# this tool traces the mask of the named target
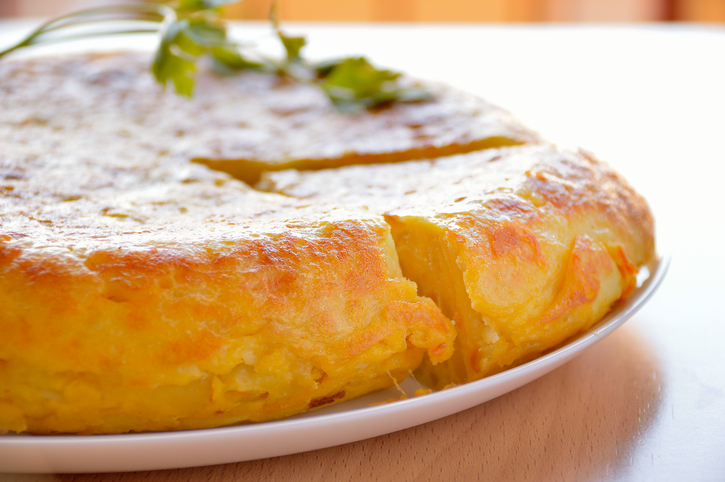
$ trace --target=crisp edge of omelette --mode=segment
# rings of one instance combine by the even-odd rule
[[[636,286],[636,271],[654,257],[654,220],[645,200],[617,173],[585,151],[572,152],[545,145],[506,148],[380,168],[353,167],[327,173],[269,172],[257,187],[314,201],[328,201],[328,194],[351,206],[362,206],[385,215],[390,224],[404,275],[418,284],[420,295],[432,298],[457,327],[459,333],[452,358],[436,366],[425,362],[416,373],[417,380],[435,388],[470,382],[530,360],[597,323],[618,300],[626,299]],[[525,156],[531,160],[520,173],[508,173],[519,181],[478,204],[475,191],[457,192],[453,184],[464,183],[488,163],[493,168]],[[438,193],[429,194],[436,199],[427,205],[420,201],[432,189],[451,192],[443,202]],[[360,178],[374,194],[368,195],[356,187],[355,180]],[[440,166],[460,172],[459,178],[453,177]],[[405,172],[412,173],[409,179],[394,179]],[[459,200],[471,207],[456,208]],[[437,180],[437,188],[423,178]],[[435,203],[440,201],[442,206],[437,213]]]
[[[362,220],[303,223],[299,229],[216,247],[180,247],[95,250],[84,256],[56,249],[47,250],[6,234],[0,237],[0,303],[4,308],[0,323],[3,340],[0,351],[0,432],[95,434],[190,429],[276,419],[339,402],[388,387],[410,375],[426,356],[436,363],[451,355],[456,330],[431,301],[417,296],[415,284],[401,276],[388,225],[381,218],[365,215]]]

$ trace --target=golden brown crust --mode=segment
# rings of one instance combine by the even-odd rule
[[[434,102],[397,105],[352,118],[335,113],[317,90],[269,76],[248,73],[228,80],[202,73],[197,97],[191,101],[160,91],[147,73],[146,56],[126,53],[0,63],[0,334],[0,431],[103,433],[194,428],[277,418],[345,400],[393,384],[422,363],[420,378],[437,387],[473,380],[530,358],[596,322],[614,302],[632,292],[637,267],[653,256],[652,218],[645,202],[616,173],[586,153],[570,153],[544,145],[504,148],[434,160],[375,166],[358,166],[306,174],[284,171],[266,175],[260,187],[286,195],[261,192],[190,159],[253,181],[261,171],[399,161],[540,140],[504,112],[470,96],[437,86]]]
[[[65,131],[82,129],[90,136],[119,138],[119,142],[144,140],[156,149],[165,151],[181,160],[193,159],[253,184],[263,171],[286,169],[319,169],[345,165],[393,162],[465,152],[483,148],[540,141],[538,135],[523,126],[508,113],[473,96],[439,85],[428,85],[435,94],[435,100],[417,103],[400,103],[356,116],[337,113],[319,88],[286,80],[274,75],[247,73],[225,78],[205,72],[199,72],[195,97],[190,100],[161,90],[148,72],[149,55],[134,53],[89,54],[0,63],[0,109],[3,113],[0,129],[9,127],[15,132],[23,126],[43,126]]]
[[[618,238],[624,238],[630,250],[627,254],[637,266],[645,263],[654,253],[654,224],[651,212],[645,200],[614,170],[585,151],[573,152],[542,144],[534,146],[509,147],[435,159],[381,166],[359,166],[308,173],[289,171],[267,173],[257,187],[261,189],[311,201],[337,200],[345,205],[363,206],[388,215],[403,216],[412,215],[447,219],[486,208],[485,215],[476,217],[504,227],[505,231],[492,231],[492,249],[505,251],[513,249],[525,258],[536,259],[538,250],[534,240],[524,232],[514,236],[506,230],[522,229],[498,221],[512,219],[527,223],[533,223],[552,208],[574,220],[593,215],[605,217],[599,221]],[[508,246],[507,240],[528,244],[528,248]],[[459,229],[465,229],[467,221],[461,220]]]
[[[320,400],[337,402],[391,385],[419,365],[425,352],[436,362],[451,355],[455,329],[430,301],[417,296],[414,284],[402,278],[387,224],[381,216],[354,209],[315,205],[255,191],[225,174],[156,154],[139,141],[123,143],[110,136],[105,145],[83,131],[70,132],[37,125],[15,130],[13,137],[4,137],[0,154],[0,306],[0,387],[0,431],[103,433],[194,428],[283,417],[322,405]]]
[[[3,401],[20,414],[1,429],[46,433],[50,431],[97,433],[188,428],[281,417],[308,409],[312,401],[345,391],[350,397],[387,386],[419,364],[426,349],[434,361],[449,357],[455,330],[429,301],[417,298],[414,285],[400,277],[387,226],[380,218],[349,210],[327,213],[287,207],[287,211],[247,218],[231,211],[248,211],[255,198],[243,189],[236,198],[227,193],[224,212],[203,206],[209,220],[199,217],[197,226],[149,219],[149,206],[137,202],[134,209],[147,214],[146,223],[117,230],[114,217],[105,227],[91,199],[75,212],[46,212],[44,217],[52,222],[44,231],[17,221],[14,216],[3,215],[2,262],[0,266],[0,302],[4,308],[0,317]],[[195,186],[184,205],[193,219]],[[77,227],[88,218],[92,226]]]
[[[545,145],[502,148],[432,160],[381,166],[355,166],[334,170],[304,173],[293,171],[267,173],[258,187],[315,202],[336,202],[384,214],[391,225],[404,274],[418,284],[420,293],[436,300],[446,315],[456,321],[459,334],[454,357],[441,367],[428,366],[420,377],[438,387],[473,380],[520,362],[555,345],[599,320],[614,302],[632,292],[637,267],[649,261],[654,254],[653,219],[646,202],[619,175],[587,153],[565,151]]]

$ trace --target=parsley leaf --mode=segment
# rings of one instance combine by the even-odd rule
[[[160,44],[157,50],[152,63],[152,72],[157,80],[162,86],[166,86],[169,79],[173,82],[177,92],[183,95],[192,96],[194,83],[193,76],[196,70],[196,66],[192,58],[201,54],[204,50],[188,40],[185,32],[189,27],[189,21],[185,19],[170,22],[162,33]]]
[[[241,0],[180,0],[176,9],[179,11],[184,11],[195,12],[214,9],[218,10],[229,4],[237,3]]]
[[[270,70],[269,66],[264,63],[250,60],[242,56],[238,49],[226,45],[224,46],[211,47],[209,50],[212,60],[212,67],[214,71],[221,75],[231,75],[239,70],[249,70],[266,71]]]
[[[286,35],[279,26],[279,8],[277,0],[272,0],[272,6],[269,10],[269,19],[272,23],[272,27],[277,35],[284,48],[287,57],[282,65],[280,70],[287,72],[291,66],[299,65],[303,63],[302,54],[302,50],[307,44],[307,40],[303,37],[294,37],[290,35]]]
[[[307,42],[304,36],[287,36],[280,28],[277,0],[273,0],[270,12],[272,26],[285,51],[285,58],[277,62],[256,54],[253,60],[244,56],[239,45],[228,38],[226,27],[219,17],[223,7],[240,0],[175,0],[166,3],[150,2],[127,3],[83,10],[53,19],[41,25],[18,43],[0,52],[0,57],[17,49],[78,38],[120,34],[159,33],[160,39],[151,66],[152,73],[163,87],[171,83],[179,94],[190,97],[193,93],[196,65],[201,57],[210,58],[215,72],[227,75],[239,70],[256,70],[281,74],[301,82],[314,83],[321,88],[340,111],[353,113],[369,108],[394,102],[413,102],[428,99],[431,95],[422,89],[400,84],[400,74],[389,70],[376,68],[363,57],[352,57],[311,64],[301,54]],[[117,27],[125,21],[133,22],[133,27]]]
[[[340,111],[348,113],[355,113],[368,108],[384,105],[397,101],[411,102],[425,100],[430,98],[430,94],[422,89],[401,86],[397,81],[402,74],[385,69],[378,69],[363,57],[350,57],[316,68],[322,77],[319,84],[333,103]]]
[[[305,37],[299,36],[295,37],[286,35],[279,31],[277,32],[287,54],[287,61],[290,63],[297,63],[301,62],[302,58],[300,53],[302,49],[306,44],[306,40]]]
[[[363,57],[353,57],[329,60],[312,65],[303,59],[301,51],[306,44],[306,38],[289,36],[283,33],[279,25],[279,14],[277,0],[273,0],[270,12],[270,21],[286,53],[286,60],[279,66],[279,71],[302,82],[316,82],[340,112],[353,113],[398,101],[403,102],[415,102],[430,99],[430,94],[422,88],[405,87],[396,82],[402,74],[384,69],[378,69]]]

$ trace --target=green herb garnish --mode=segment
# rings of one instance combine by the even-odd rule
[[[354,112],[397,101],[410,102],[424,100],[430,98],[430,93],[420,88],[401,87],[397,82],[401,74],[388,70],[382,70],[375,67],[363,57],[346,58],[338,62],[330,68],[326,67],[321,72],[328,72],[323,75],[319,83],[335,106],[342,112]]]
[[[354,112],[392,102],[414,102],[429,98],[430,94],[421,89],[401,86],[398,82],[399,73],[377,68],[363,58],[344,58],[313,64],[301,57],[307,39],[301,36],[288,36],[280,29],[277,2],[273,1],[270,16],[273,28],[285,51],[286,57],[279,62],[256,54],[251,58],[243,55],[241,46],[228,38],[225,24],[221,19],[222,7],[240,0],[178,0],[164,3],[145,2],[117,5],[83,10],[50,20],[37,28],[20,42],[0,52],[1,56],[22,48],[85,38],[123,34],[158,33],[160,38],[151,68],[152,73],[162,86],[172,83],[178,94],[192,96],[197,62],[202,57],[210,58],[215,71],[222,74],[230,74],[239,70],[252,70],[276,72],[302,82],[315,83],[327,94],[331,101],[341,112]]]
[[[287,65],[304,63],[301,55],[301,51],[306,44],[306,38],[298,36],[295,37],[284,34],[281,29],[279,22],[278,3],[273,0],[270,12],[270,20],[274,29],[284,48],[286,53],[286,63]]]

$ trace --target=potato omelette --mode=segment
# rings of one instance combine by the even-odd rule
[[[124,52],[113,54],[81,54],[0,61],[0,346],[0,432],[91,434],[190,429],[275,419],[325,406],[393,385],[412,373],[433,388],[469,382],[527,360],[593,324],[633,289],[637,267],[654,257],[653,222],[645,201],[613,170],[587,153],[563,151],[549,145],[503,110],[451,88],[431,84],[433,100],[377,108],[351,117],[335,111],[317,90],[270,74],[249,73],[225,78],[201,71],[196,96],[191,101],[160,89],[148,72],[147,54]]]

